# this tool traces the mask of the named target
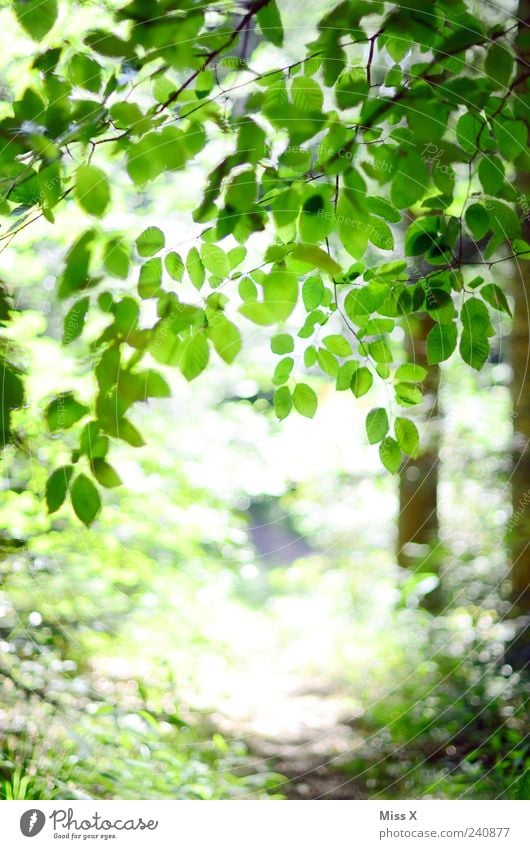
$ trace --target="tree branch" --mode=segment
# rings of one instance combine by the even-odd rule
[[[254,16],[265,6],[268,4],[269,0],[255,0],[248,12],[244,16],[236,29],[231,34],[227,41],[220,47],[216,50],[210,52],[200,67],[175,91],[167,98],[167,100],[158,106],[154,114],[158,114],[166,109],[176,101],[180,95],[212,62],[217,57],[231,46]]]

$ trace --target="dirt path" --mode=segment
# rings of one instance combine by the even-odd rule
[[[282,791],[287,799],[301,800],[316,799],[328,799],[343,800],[368,798],[365,788],[347,777],[340,769],[341,757],[341,749],[350,747],[351,741],[346,734],[341,736],[340,746],[336,746],[337,740],[334,733],[340,731],[339,726],[319,746],[311,740],[303,741],[289,747],[284,741],[256,740],[252,748],[253,753],[263,756],[273,756],[276,770],[290,780],[288,785]]]
[[[358,781],[351,781],[340,766],[358,752],[364,740],[355,729],[355,719],[361,711],[349,699],[336,692],[326,683],[320,686],[313,681],[295,681],[290,677],[275,674],[267,683],[265,696],[262,680],[258,689],[249,687],[244,703],[238,698],[237,707],[229,704],[227,712],[217,718],[222,731],[244,742],[253,756],[252,765],[257,771],[275,771],[289,778],[289,785],[278,788],[289,799],[368,799],[367,789]]]

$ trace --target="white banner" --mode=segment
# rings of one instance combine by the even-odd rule
[[[530,803],[505,801],[399,801],[394,803],[371,801],[87,801],[20,802],[4,802],[0,808],[2,848],[29,847],[33,849],[78,845],[95,845],[104,848],[183,846],[187,849],[269,849],[297,847],[304,849],[399,847],[493,847],[500,849],[525,849],[528,845]]]

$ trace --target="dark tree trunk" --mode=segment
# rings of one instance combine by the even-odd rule
[[[438,523],[437,502],[439,435],[439,412],[438,407],[439,367],[430,367],[424,385],[424,401],[422,405],[407,412],[408,417],[417,418],[422,438],[421,455],[416,459],[409,459],[403,464],[400,474],[399,496],[400,504],[398,526],[398,565],[416,572],[437,572]],[[407,354],[410,360],[421,366],[427,367],[426,338],[434,322],[427,316],[411,318],[407,331]],[[423,605],[433,612],[439,611],[443,604],[442,590],[438,587],[424,597]]]
[[[515,613],[530,613],[530,379],[529,324],[530,316],[527,298],[530,287],[530,270],[521,270],[521,279],[517,280],[514,289],[514,314],[511,349],[513,375],[511,386],[514,422],[512,450],[512,497],[513,513],[508,535],[511,560],[512,598]],[[530,228],[526,223],[524,239],[530,239]]]
[[[511,564],[511,616],[516,620],[515,637],[507,647],[505,659],[512,667],[528,672],[530,665],[530,371],[529,332],[530,310],[529,300],[530,282],[530,266],[527,261],[521,261],[513,282],[514,313],[511,339],[513,426],[512,451],[512,517],[508,527],[507,539]],[[521,68],[527,66],[530,60],[530,49],[524,44],[528,42],[530,11],[530,0],[520,0],[518,11],[519,24],[517,41]],[[530,196],[530,175],[519,170],[516,174],[516,184],[519,191],[519,212],[522,222],[522,234],[525,241],[530,241],[530,220],[528,216],[528,200]],[[524,82],[514,90],[526,91]]]
[[[511,340],[512,377],[511,388],[513,407],[512,469],[511,479],[512,517],[508,526],[507,538],[510,560],[511,582],[511,604],[510,615],[515,620],[515,637],[507,647],[505,659],[514,669],[528,671],[530,667],[530,371],[529,330],[530,312],[528,300],[530,288],[530,265],[524,261],[519,267],[513,286],[514,312]],[[519,175],[517,182],[521,192],[530,192],[530,180]],[[523,226],[523,238],[528,241],[530,237],[530,226],[527,220]]]
[[[513,404],[512,485],[512,495],[513,513],[508,536],[511,559],[512,601],[515,614],[530,614],[530,355],[529,351],[530,293],[530,264],[523,260],[518,266],[513,288],[514,306],[511,352],[513,374],[511,388]],[[524,43],[528,43],[530,11],[530,0],[520,0],[518,14],[520,22],[518,40],[523,45],[518,50],[522,68],[530,62],[530,49]],[[521,171],[515,176],[520,196],[520,214],[523,221],[523,238],[530,242],[530,223],[527,204],[530,193],[530,175]],[[521,82],[521,90],[526,92],[526,82]],[[519,38],[523,33],[526,39]]]

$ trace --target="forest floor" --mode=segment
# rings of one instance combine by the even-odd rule
[[[353,705],[351,699],[337,691],[330,681],[314,679],[297,679],[278,671],[248,685],[237,697],[224,705],[222,714],[217,715],[216,721],[223,732],[238,740],[243,741],[251,754],[250,766],[253,770],[278,772],[289,780],[275,789],[290,799],[368,799],[367,787],[361,781],[349,779],[340,766],[353,757],[364,745],[364,739],[355,729],[356,718],[361,711]]]

